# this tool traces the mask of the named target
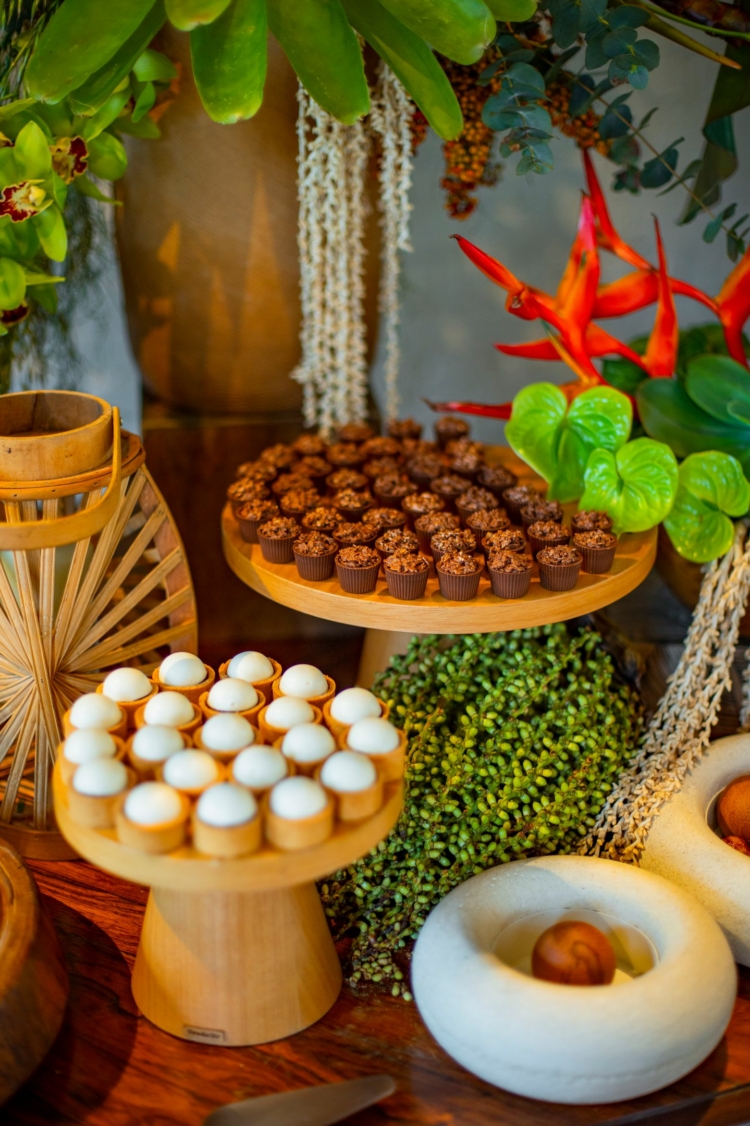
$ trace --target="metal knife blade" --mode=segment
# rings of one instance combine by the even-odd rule
[[[252,1098],[224,1106],[214,1111],[205,1120],[202,1126],[329,1126],[391,1095],[397,1089],[394,1080],[388,1075],[375,1075],[343,1082],[304,1088],[284,1093]]]

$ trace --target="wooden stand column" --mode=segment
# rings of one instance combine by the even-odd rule
[[[187,892],[155,887],[150,893],[133,975],[133,995],[141,1012],[161,1029],[185,1039],[224,1045],[245,1045],[269,1042],[292,1035],[320,1019],[334,1003],[341,988],[341,969],[314,883],[294,887],[252,892]]]
[[[411,641],[417,634],[368,628],[365,632],[365,636],[357,676],[357,686],[371,689],[376,674],[386,669],[392,656],[406,654]]]

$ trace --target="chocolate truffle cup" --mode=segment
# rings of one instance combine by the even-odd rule
[[[273,501],[261,502],[268,504],[273,507],[274,511],[269,514],[264,515],[260,520],[250,519],[242,516],[242,511],[245,505],[240,506],[237,512],[236,517],[243,540],[250,543],[258,543],[257,529],[260,524],[280,514],[279,507]]]
[[[611,532],[613,524],[612,520],[606,513],[602,512],[600,514],[602,526],[594,529],[578,524],[580,513],[577,512],[572,516],[570,521],[572,533],[575,534],[592,530],[599,530]]]
[[[561,546],[569,544],[570,540],[570,535],[568,530],[563,530],[564,526],[561,526],[561,530],[559,535],[552,539],[541,539],[532,534],[528,527],[526,530],[530,550],[533,558],[536,559],[538,552],[547,547]]]
[[[336,545],[323,555],[306,555],[293,551],[295,563],[300,577],[306,581],[319,582],[327,580],[333,576],[335,556],[340,548]]]
[[[338,545],[338,550],[351,546],[374,546],[375,540],[379,537],[380,533],[378,528],[354,521],[350,523],[358,523],[362,530],[361,536],[358,538],[358,542],[355,544],[342,540],[337,537],[336,531],[332,532],[332,537]]]
[[[431,540],[435,532],[420,529],[418,525],[422,517],[418,517],[414,522],[414,533],[417,537],[420,551],[425,554],[429,554],[431,550]],[[450,529],[441,529],[444,530],[459,530],[460,526],[460,519],[453,513],[443,512],[438,514],[449,517],[454,527]],[[428,516],[438,515],[437,513],[429,513]]]
[[[377,488],[377,478],[372,487],[373,492],[379,507],[390,507],[400,510],[404,497],[419,491],[416,485],[410,480],[399,481],[399,485],[406,485],[408,491],[399,495],[395,495],[391,493],[383,491]]]
[[[540,516],[532,514],[529,510],[530,506],[525,506],[520,510],[521,524],[525,531],[534,523],[540,520],[547,520],[555,523],[562,524],[564,516],[562,509]]]
[[[440,588],[441,595],[449,601],[467,601],[476,597],[478,593],[481,571],[479,566],[474,573],[468,574],[455,575],[444,572],[441,568],[441,561],[437,561],[436,567]]]
[[[398,530],[404,530],[406,526],[407,520],[406,513],[400,510],[387,505],[378,505],[377,508],[387,508],[399,519],[383,524],[373,519],[367,519],[367,513],[363,515],[362,523],[368,526],[377,527],[379,536],[385,531],[393,529]]]
[[[537,559],[541,587],[554,592],[559,592],[571,590],[576,586],[581,568],[582,559],[580,551],[576,550],[579,560],[566,564],[553,564],[545,563],[544,560]]]
[[[364,594],[371,593],[375,590],[380,566],[380,560],[366,567],[354,567],[339,563],[336,557],[336,572],[340,585],[345,592],[351,594]]]
[[[517,485],[518,480],[515,474],[501,466],[485,466],[481,467],[477,475],[477,483],[482,487],[486,488],[496,496],[498,500],[502,502],[502,494],[504,489]],[[500,482],[493,482],[492,477],[492,473],[496,470],[501,470],[505,478]]]
[[[429,566],[418,572],[405,573],[392,571],[388,568],[388,556],[383,562],[383,569],[389,594],[396,599],[409,601],[415,600],[423,597],[426,591],[426,587],[429,574]]]
[[[524,500],[523,504],[518,504],[507,496],[510,489],[518,488],[519,486],[514,486],[508,486],[502,490],[501,496],[498,498],[505,509],[512,524],[522,526],[521,510],[525,505],[529,503],[529,499],[534,499],[534,495],[538,492],[535,490],[530,490],[533,496]]]
[[[469,516],[479,510],[474,507],[466,507],[463,497],[466,495],[464,494],[456,500],[456,511],[460,518],[461,518],[462,526],[467,526],[466,522]],[[498,505],[492,506],[488,504],[483,507],[486,509],[494,510]]]
[[[493,595],[503,599],[516,599],[524,597],[527,593],[530,587],[532,571],[530,565],[525,572],[506,572],[494,570],[488,563],[488,571]]]
[[[596,547],[586,546],[578,543],[574,534],[570,544],[582,555],[582,572],[593,574],[604,574],[611,570],[615,557],[617,545],[617,540],[609,547]]]
[[[349,522],[354,523],[361,522],[364,513],[374,506],[374,502],[371,498],[367,504],[354,508],[348,508],[345,506],[340,506],[336,505],[335,508],[340,517],[343,522]]]
[[[282,538],[266,537],[258,530],[258,539],[264,559],[269,562],[279,564],[294,563],[293,543],[299,534],[298,527],[291,535]]]

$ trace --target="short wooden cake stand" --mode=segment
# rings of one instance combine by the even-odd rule
[[[380,577],[375,591],[366,595],[349,595],[342,590],[335,576],[326,582],[311,582],[301,579],[294,564],[269,564],[263,557],[259,545],[246,543],[230,508],[227,504],[222,515],[223,550],[229,566],[242,581],[261,594],[281,604],[327,620],[365,627],[367,631],[357,682],[369,688],[375,673],[385,668],[392,654],[406,651],[413,634],[458,634],[503,631],[564,621],[608,606],[638,587],[652,569],[656,557],[657,529],[621,536],[612,570],[602,575],[581,573],[575,590],[557,593],[542,588],[535,565],[529,594],[519,600],[503,600],[493,595],[486,579],[482,580],[477,598],[459,603],[442,598],[434,568],[429,578],[425,596],[415,602],[401,601],[390,596],[384,579]],[[487,461],[513,470],[520,482],[543,490],[547,487],[509,448],[493,446],[487,450]],[[565,508],[566,523],[575,510],[574,504]]]
[[[387,784],[383,806],[372,818],[347,826],[337,821],[333,836],[319,846],[295,852],[279,852],[266,847],[250,856],[234,860],[216,860],[200,855],[190,845],[168,855],[148,855],[120,845],[114,831],[88,829],[72,819],[58,761],[53,776],[55,811],[59,828],[78,854],[111,874],[151,888],[132,979],[133,995],[140,1011],[159,1028],[184,1039],[223,1045],[248,1045],[268,1042],[295,1034],[321,1018],[335,1002],[342,985],[341,969],[314,881],[355,862],[382,840],[396,823],[402,804],[402,782]]]

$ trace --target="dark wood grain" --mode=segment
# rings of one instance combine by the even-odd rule
[[[684,1080],[655,1095],[610,1106],[571,1108],[531,1101],[504,1093],[473,1077],[443,1053],[424,1028],[414,1005],[386,996],[354,997],[346,988],[330,1013],[319,1024],[291,1039],[255,1048],[217,1048],[184,1042],[160,1032],[137,1013],[130,991],[130,975],[147,893],[79,862],[51,863],[33,862],[32,867],[63,944],[71,981],[70,1003],[63,1028],[48,1057],[32,1078],[0,1112],[4,1126],[34,1126],[75,1123],[90,1126],[197,1126],[211,1109],[226,1102],[322,1082],[387,1071],[395,1078],[399,1091],[387,1101],[350,1119],[352,1126],[394,1123],[432,1126],[631,1126],[732,1126],[750,1119],[750,973],[741,970],[739,995],[727,1037],[709,1059]]]

